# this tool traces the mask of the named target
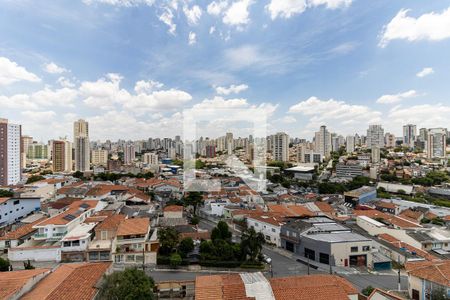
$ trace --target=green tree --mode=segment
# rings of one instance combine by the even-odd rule
[[[184,256],[193,251],[195,246],[194,247],[194,242],[192,238],[188,237],[181,240],[181,241],[178,248],[179,252]]]
[[[28,178],[26,183],[28,184],[39,181],[45,179],[43,176],[37,175],[33,175],[29,177]]]
[[[248,257],[250,261],[254,262],[261,252],[263,243],[265,242],[263,234],[259,232],[257,233],[252,226],[242,233],[241,240],[241,247],[242,251],[246,258]]]
[[[195,225],[199,224],[199,223],[200,220],[198,216],[194,215],[191,219],[190,223],[191,225]]]
[[[10,191],[6,190],[0,189],[0,197],[13,197],[14,193]]]
[[[188,196],[184,198],[184,201],[185,205],[189,205],[193,207],[195,215],[197,212],[197,208],[201,205],[203,204],[203,198],[201,193],[199,192],[189,192]]]
[[[219,221],[219,222],[216,227],[212,230],[211,237],[211,238],[213,241],[217,239],[219,239],[227,241],[231,241],[232,234],[230,231],[227,223],[223,221]]]
[[[73,173],[72,176],[79,179],[84,179],[84,175],[83,172],[79,171],[77,171]]]
[[[27,270],[35,269],[35,267],[31,264],[30,260],[27,260],[27,262],[23,262],[24,265],[24,269]]]
[[[0,257],[0,272],[2,272],[9,271],[10,269],[11,264],[10,263],[8,259],[4,259]]]
[[[152,278],[147,276],[144,272],[133,268],[134,269],[126,269],[120,272],[116,272],[105,276],[99,292],[99,299],[115,299],[134,300],[155,299],[155,296],[153,292],[154,286],[154,282]]]
[[[369,285],[370,286],[368,286],[361,291],[362,294],[366,296],[369,296],[372,292],[374,289],[374,287],[373,287]]]
[[[162,254],[168,254],[172,252],[177,246],[179,242],[179,234],[174,228],[170,227],[169,228],[165,228],[158,230],[158,236],[160,244],[160,247],[159,252]]]
[[[170,257],[170,264],[172,267],[176,267],[180,265],[182,262],[182,256],[181,258],[180,254],[176,253],[172,253]]]

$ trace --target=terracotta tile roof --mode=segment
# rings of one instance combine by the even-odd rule
[[[46,219],[46,217],[43,217],[31,223],[21,226],[15,230],[13,231],[7,232],[4,236],[0,237],[0,240],[15,240],[27,235],[37,230],[33,228],[34,225],[39,223]]]
[[[99,184],[89,190],[86,194],[86,196],[103,196],[112,192],[113,191],[127,191],[128,189],[128,187],[121,185],[115,185]]]
[[[84,204],[88,205],[88,209],[95,208],[98,202],[99,201],[93,200],[79,200],[70,204],[69,208],[63,212],[40,223],[36,224],[36,226],[43,226],[51,224],[58,225],[64,225],[69,223],[70,221],[66,219],[64,219],[64,217],[70,214],[75,215],[73,216],[78,216],[80,211],[80,206]]]
[[[164,208],[164,212],[182,212],[183,210],[183,206],[175,205],[169,205]]]
[[[358,295],[357,289],[351,285],[348,281],[338,276],[330,275],[313,275],[309,276],[296,276],[270,279],[270,284],[276,300],[311,300],[348,299],[350,295]],[[224,275],[196,276],[195,289],[196,300],[216,300],[225,299],[233,300],[256,299],[253,297],[247,297],[246,293],[245,286],[239,274],[230,274]]]
[[[108,263],[85,263],[63,264],[37,284],[32,291],[26,294],[22,299],[25,300],[43,299],[50,300],[74,300],[90,300],[96,295],[97,291],[96,285],[106,271],[110,267],[111,263],[107,262]]]
[[[284,216],[278,213],[270,212],[261,212],[259,213],[255,213],[247,217],[249,218],[275,226],[279,227],[285,223],[284,218],[285,220]]]
[[[370,210],[354,210],[354,214],[357,216],[366,216],[373,219],[380,218],[384,219],[387,222],[399,227],[400,228],[413,228],[422,227],[421,225],[416,222],[414,222],[410,220],[389,214],[384,213],[380,211],[372,209],[368,209]]]
[[[311,300],[348,299],[350,295],[357,295],[358,291],[350,282],[336,275],[311,275],[307,276],[296,276],[281,278],[272,278],[270,281],[274,295],[277,300]]]
[[[53,202],[49,202],[48,205],[50,208],[59,210],[68,206],[72,203],[76,201],[81,200],[79,198],[65,197],[63,198],[62,198]]]
[[[0,204],[2,204],[10,199],[10,197],[4,197],[0,198]]]
[[[407,264],[407,270],[408,274],[413,276],[427,280],[441,285],[446,287],[450,286],[450,260],[444,260],[437,262],[431,262],[420,264],[415,264],[413,263]]]
[[[382,201],[379,201],[374,204],[378,207],[380,207],[390,209],[395,209],[397,207],[394,203]]]
[[[34,277],[50,271],[50,269],[35,269],[31,270],[26,270],[7,272],[0,272],[0,299],[8,299],[16,293],[20,291],[23,286],[28,283],[28,281]]]
[[[335,211],[333,207],[329,204],[327,202],[319,201],[315,201],[314,203],[322,212],[327,213],[334,213]]]
[[[144,235],[148,232],[150,224],[149,219],[147,218],[135,218],[131,219],[126,219],[122,221],[119,225],[117,232],[117,236],[134,235],[139,235],[143,234]]]
[[[402,300],[406,299],[396,295],[395,295],[391,292],[389,292],[382,290],[378,288],[375,288],[372,292],[367,299],[368,300],[374,299],[378,299],[380,298],[375,295],[381,295],[387,299],[392,300]]]
[[[315,214],[305,207],[304,206],[296,205],[268,205],[268,207],[269,211],[280,214],[280,215],[288,217],[289,216],[314,216]]]
[[[96,229],[101,230],[117,230],[118,227],[121,222],[125,220],[125,215],[117,214],[119,215],[113,215],[109,216],[102,222],[98,225],[97,225]]]
[[[414,252],[418,255],[422,257],[427,260],[432,261],[438,260],[438,258],[421,249],[414,247],[406,243],[401,241],[394,237],[388,234],[384,233],[378,235],[378,238],[387,242],[391,244],[397,248],[401,248],[406,249],[410,252]]]
[[[416,221],[416,222],[420,220],[423,214],[422,212],[418,211],[414,211],[410,209],[407,209],[403,211],[398,215],[406,219],[410,219]]]

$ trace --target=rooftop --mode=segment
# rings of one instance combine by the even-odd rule
[[[39,227],[48,225],[52,224],[53,225],[66,225],[72,221],[87,210],[90,209],[95,208],[98,202],[99,201],[93,200],[81,200],[73,202],[68,209],[61,213],[42,222],[35,225]]]
[[[164,208],[164,212],[183,212],[183,206],[177,205],[169,205]]]
[[[26,270],[6,272],[0,272],[0,299],[8,299],[13,296],[21,290],[33,277],[38,276],[50,271],[50,269],[35,269],[31,270]]]
[[[145,235],[149,231],[150,223],[148,218],[134,218],[130,219],[126,219],[120,223],[117,232],[117,236],[136,235]]]

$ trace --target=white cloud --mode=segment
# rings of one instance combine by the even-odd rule
[[[196,33],[192,32],[189,32],[188,40],[188,44],[190,45],[194,45],[197,42],[196,37]]]
[[[166,8],[163,14],[160,15],[159,20],[161,21],[169,27],[168,32],[172,34],[173,35],[175,35],[176,31],[176,27],[177,27],[173,20],[174,16],[171,9],[167,8]]]
[[[161,89],[164,85],[164,84],[157,81],[150,80],[148,81],[141,80],[137,82],[136,83],[134,89],[137,94],[148,93],[158,89]]]
[[[357,43],[353,42],[346,42],[341,44],[340,44],[337,46],[333,48],[332,48],[330,52],[332,53],[344,55],[349,53],[353,51],[358,45]]]
[[[75,87],[75,85],[70,79],[63,77],[59,77],[57,81],[62,87],[71,88]]]
[[[425,77],[434,73],[434,70],[430,67],[425,67],[425,68],[421,70],[421,71],[416,74],[416,76],[421,78]]]
[[[254,45],[243,45],[238,47],[226,49],[224,52],[224,58],[226,62],[226,67],[233,69],[239,69],[251,67],[255,68],[260,69],[264,72],[277,72],[281,69],[286,66],[286,57],[281,56],[280,53],[266,53],[261,50],[258,46]]]
[[[244,84],[236,85],[233,84],[228,87],[218,86],[215,89],[217,94],[222,95],[228,95],[232,93],[237,94],[248,89],[248,85]]]
[[[424,14],[417,18],[407,16],[409,10],[404,9],[400,10],[396,16],[384,27],[379,45],[381,47],[386,47],[391,40],[401,39],[411,41],[424,40],[437,41],[450,38],[450,7],[441,13],[432,12],[430,13]]]
[[[42,80],[38,76],[28,71],[23,67],[5,57],[0,57],[0,85],[8,85],[16,82],[23,81],[35,82],[39,82]]]
[[[130,94],[125,90],[120,89],[119,85],[121,81],[122,77],[117,74],[111,73],[107,74],[106,78],[101,78],[94,82],[85,81],[81,83],[79,90],[84,98],[84,103],[91,107],[103,109],[112,109],[116,103],[118,103],[130,98]]]
[[[278,17],[285,18],[289,18],[296,14],[300,14],[304,12],[307,8],[319,6],[324,5],[329,9],[335,9],[343,7],[347,7],[351,5],[352,0],[271,0],[267,6],[266,4],[266,9],[270,14],[272,19],[276,19]]]
[[[378,98],[376,102],[382,104],[391,104],[400,102],[406,99],[416,97],[420,95],[414,90],[410,90],[405,92],[394,94],[390,94],[384,95]]]
[[[350,104],[345,102],[332,99],[326,100],[322,100],[315,97],[310,97],[309,99],[300,102],[290,107],[288,113],[300,113],[309,118],[306,128],[313,130],[317,130],[322,125],[327,125],[332,126],[332,130],[337,130],[343,133],[354,133],[355,128],[360,128],[369,124],[377,123],[381,122],[381,113],[377,111],[373,111],[368,106]]]
[[[248,12],[249,6],[254,3],[253,2],[252,0],[240,0],[233,2],[225,12],[225,13],[222,20],[225,24],[233,26],[240,26],[248,24],[250,20],[249,15],[249,10]]]
[[[187,19],[189,25],[197,25],[202,15],[202,11],[200,7],[198,5],[194,5],[190,10],[188,6],[184,6],[183,9],[183,11]]]
[[[44,70],[48,73],[53,74],[60,74],[68,71],[64,68],[59,66],[53,62],[52,62],[50,63],[49,63],[44,66]]]
[[[228,1],[213,1],[207,6],[207,10],[208,14],[217,16],[221,14],[226,9],[228,5]]]
[[[284,117],[279,120],[281,123],[288,124],[292,124],[297,122],[296,118],[295,118],[292,116],[286,116]]]
[[[181,109],[183,105],[187,103],[192,100],[192,96],[188,93],[181,90],[173,89],[165,90],[152,92],[151,94],[140,94],[136,96],[132,96],[123,103],[123,107],[126,109],[131,110],[139,114],[150,111],[166,110]]]
[[[215,26],[211,26],[209,30],[209,34],[213,34],[216,30]]]
[[[12,109],[21,109],[25,108],[29,110],[35,110],[39,109],[43,107],[53,107],[57,106],[64,107],[74,107],[74,105],[78,95],[78,93],[75,89],[65,88],[57,89],[53,90],[47,87],[42,90],[40,90],[31,94],[17,94],[9,97],[7,96],[0,96],[0,107]]]
[[[95,3],[106,4],[114,6],[125,7],[130,7],[138,5],[143,4],[150,6],[154,4],[155,0],[83,0],[83,4],[84,3],[88,5],[91,5]]]
[[[450,106],[441,104],[420,104],[422,105],[409,106],[405,108],[397,107],[394,108],[389,111],[387,119],[392,120],[393,124],[391,124],[397,128],[401,128],[402,125],[407,124],[420,124],[421,127],[429,128],[438,127],[445,127],[445,124],[449,124],[448,123],[450,112]]]
[[[228,99],[224,99],[223,97],[217,96],[212,99],[206,99],[201,102],[194,105],[193,108],[196,109],[219,109],[217,108],[226,109],[247,108],[250,106],[246,99],[242,98]]]
[[[29,122],[44,123],[48,124],[48,122],[56,116],[56,113],[53,111],[24,111],[20,114]]]

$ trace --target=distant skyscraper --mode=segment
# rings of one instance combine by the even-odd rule
[[[414,148],[414,142],[416,141],[416,137],[417,133],[416,125],[410,124],[408,124],[403,126],[403,144],[411,148]]]
[[[92,164],[95,166],[102,166],[106,167],[107,166],[108,156],[108,152],[107,150],[99,149],[95,149],[97,150],[92,150],[91,157]]]
[[[124,164],[126,164],[127,165],[132,163],[135,159],[135,149],[134,145],[126,145],[124,148]]]
[[[369,125],[369,129],[367,131],[366,145],[368,149],[370,149],[374,146],[379,146],[377,147],[383,148],[384,146],[384,130],[381,125]]]
[[[33,143],[33,139],[31,136],[24,135],[21,139],[22,143],[21,148],[22,148],[21,158],[21,163],[23,167],[26,166],[26,162],[28,150],[28,147]]]
[[[75,171],[79,171],[83,172],[89,170],[90,170],[90,155],[89,132],[89,127],[88,123],[84,120],[80,119],[74,123],[74,137],[75,159]]]
[[[21,125],[19,125],[8,123],[8,119],[0,119],[0,186],[11,185],[17,184],[21,179],[21,173],[22,169],[21,162],[21,153],[23,152],[21,144]]]
[[[233,153],[234,147],[233,133],[226,133],[225,146],[225,148],[227,152],[229,155]]]
[[[446,158],[446,146],[447,130],[443,128],[433,128],[428,130],[427,137],[427,157],[431,159],[436,158]]]
[[[355,148],[355,137],[353,136],[347,136],[346,139],[346,152],[348,153],[350,153],[354,152]]]
[[[326,129],[326,126],[321,126],[319,131],[315,133],[315,151],[321,154],[323,158],[327,158],[329,157],[332,150],[332,140],[330,132]]]
[[[396,139],[395,135],[390,133],[386,133],[385,136],[385,146],[388,148],[395,148],[396,146]]]
[[[379,147],[374,145],[371,149],[371,159],[373,164],[381,163],[380,162],[380,149]]]
[[[285,133],[280,132],[272,136],[272,151],[273,157],[275,161],[282,161],[286,162],[289,161],[289,136]]]
[[[72,172],[72,145],[69,141],[63,140],[55,140],[52,144],[52,166],[53,172]]]

